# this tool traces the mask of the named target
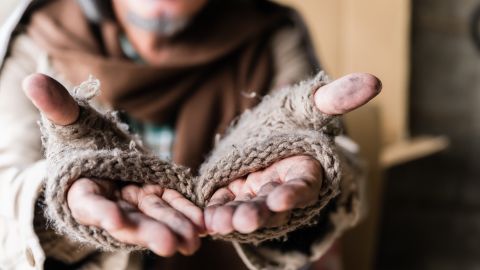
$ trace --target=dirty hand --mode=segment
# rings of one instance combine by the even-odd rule
[[[151,250],[161,256],[170,256],[178,251],[185,255],[193,254],[200,246],[199,235],[205,232],[203,211],[176,191],[155,185],[145,185],[127,184],[122,186],[115,182],[104,180],[83,178],[74,182],[68,191],[67,198],[68,204],[73,216],[78,223],[89,226],[95,226],[106,230],[111,236],[124,243],[142,246]],[[26,78],[23,83],[23,87],[27,96],[33,103],[49,120],[58,125],[68,125],[74,123],[79,115],[79,106],[62,85],[53,79],[41,74],[35,74]]]
[[[248,174],[246,177],[234,180],[228,186],[218,189],[213,195],[207,207],[204,211],[205,223],[208,233],[225,235],[236,231],[242,233],[250,233],[260,228],[280,226],[288,221],[291,211],[297,208],[303,208],[314,204],[318,199],[320,189],[323,179],[323,169],[317,160],[309,156],[293,156],[279,161],[262,170]],[[322,87],[316,91],[314,98],[315,104],[320,112],[331,115],[338,115],[346,113],[362,106],[378,94],[381,89],[381,82],[375,77],[368,74],[359,73],[348,75]]]

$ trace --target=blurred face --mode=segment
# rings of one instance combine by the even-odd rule
[[[113,0],[114,9],[118,16],[124,19],[125,22],[143,30],[156,33],[161,36],[171,36],[184,28],[192,17],[206,4],[208,0]]]

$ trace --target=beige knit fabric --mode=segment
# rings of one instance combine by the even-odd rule
[[[301,226],[312,224],[322,208],[334,197],[338,194],[341,175],[340,163],[332,138],[338,131],[338,118],[321,114],[314,106],[313,92],[329,81],[322,71],[314,78],[294,86],[282,89],[267,97],[253,110],[245,112],[229,130],[212,152],[209,158],[201,167],[198,176],[192,175],[189,169],[160,159],[142,147],[141,142],[134,136],[128,134],[126,125],[119,122],[114,113],[102,114],[90,107],[88,101],[98,92],[99,82],[92,79],[84,83],[72,91],[72,95],[77,100],[81,107],[79,119],[70,126],[56,126],[43,116],[41,122],[42,140],[48,165],[48,173],[45,189],[45,199],[48,217],[57,230],[75,240],[106,250],[133,250],[142,248],[119,242],[102,229],[77,223],[73,217],[67,204],[66,195],[69,187],[76,180],[82,177],[119,181],[129,181],[139,183],[155,183],[167,188],[174,189],[199,206],[204,207],[214,192],[234,180],[247,174],[269,166],[276,161],[294,155],[310,155],[322,164],[326,176],[322,184],[318,201],[311,207],[294,210],[288,223],[278,227],[261,229],[249,234],[234,233],[218,238],[244,243],[256,243],[283,236]]]
[[[250,234],[233,233],[225,236],[221,236],[217,238],[236,241],[242,243],[247,242],[258,243],[265,240],[279,237],[301,226],[314,222],[314,218],[332,197],[336,196],[339,189],[340,171],[340,165],[333,142],[333,134],[339,125],[337,117],[327,116],[319,112],[314,103],[313,95],[315,91],[326,83],[329,78],[322,72],[314,78],[280,90],[269,96],[265,97],[261,103],[251,111],[246,111],[213,150],[209,158],[200,168],[200,177],[196,192],[201,202],[207,201],[217,189],[228,184],[232,180],[266,167],[281,159],[295,155],[309,155],[317,159],[323,167],[325,174],[325,178],[322,184],[319,199],[313,206],[293,211],[289,222],[279,227],[273,229],[267,228],[258,230]]]

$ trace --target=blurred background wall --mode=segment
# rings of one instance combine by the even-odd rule
[[[349,232],[341,242],[344,269],[480,269],[480,168],[477,153],[480,148],[480,64],[479,51],[474,47],[470,33],[471,17],[480,0],[276,0],[297,8],[304,17],[311,31],[317,52],[324,67],[332,77],[339,77],[350,72],[370,72],[380,77],[384,84],[384,91],[376,101],[364,108],[345,117],[350,134],[359,143],[369,169],[367,186],[369,211],[367,217],[360,226]],[[0,0],[0,24],[11,11],[17,0]]]
[[[472,22],[472,16],[480,4],[479,0],[417,0],[412,2],[411,81],[410,86],[410,130],[413,135],[428,134],[445,134],[449,136],[451,146],[447,151],[424,159],[398,166],[387,171],[384,210],[378,257],[378,269],[480,269],[480,162],[478,156],[480,149],[480,52],[474,45],[471,34],[471,25],[478,31],[480,25],[476,22]]]

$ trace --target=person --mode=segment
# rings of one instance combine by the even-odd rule
[[[1,226],[0,265],[6,269],[53,269],[57,268],[106,269],[141,269],[148,265],[165,269],[189,269],[199,267],[211,269],[244,269],[228,243],[200,239],[205,235],[226,235],[233,232],[248,234],[271,224],[285,224],[291,212],[316,203],[324,174],[320,163],[309,156],[294,156],[280,160],[268,167],[251,173],[215,191],[204,211],[174,190],[152,185],[120,185],[100,179],[83,178],[73,182],[65,195],[74,218],[79,224],[100,228],[120,242],[147,248],[164,259],[126,251],[104,252],[78,242],[65,235],[54,233],[43,213],[43,187],[46,175],[46,160],[42,157],[40,132],[36,125],[41,113],[55,125],[66,126],[76,122],[80,113],[79,106],[67,91],[93,74],[102,83],[102,92],[93,102],[99,111],[120,110],[120,117],[139,135],[147,146],[161,157],[196,170],[214,146],[215,137],[225,132],[233,120],[244,111],[257,105],[263,95],[307,78],[320,69],[312,50],[306,30],[299,16],[293,10],[265,0],[226,1],[206,0],[144,0],[82,1],[57,0],[53,1],[26,1],[12,16],[3,29],[5,55],[0,72],[0,124],[6,128],[0,136],[0,174]],[[236,244],[236,249],[248,268],[299,268],[320,256],[344,228],[336,228],[332,216],[341,213],[353,221],[358,214],[359,187],[355,184],[346,199],[340,195],[328,205],[315,226],[299,229],[290,234],[285,242],[269,241],[258,246]],[[381,82],[371,74],[350,74],[315,91],[314,102],[318,111],[330,115],[340,115],[360,107],[378,94],[381,88]]]

